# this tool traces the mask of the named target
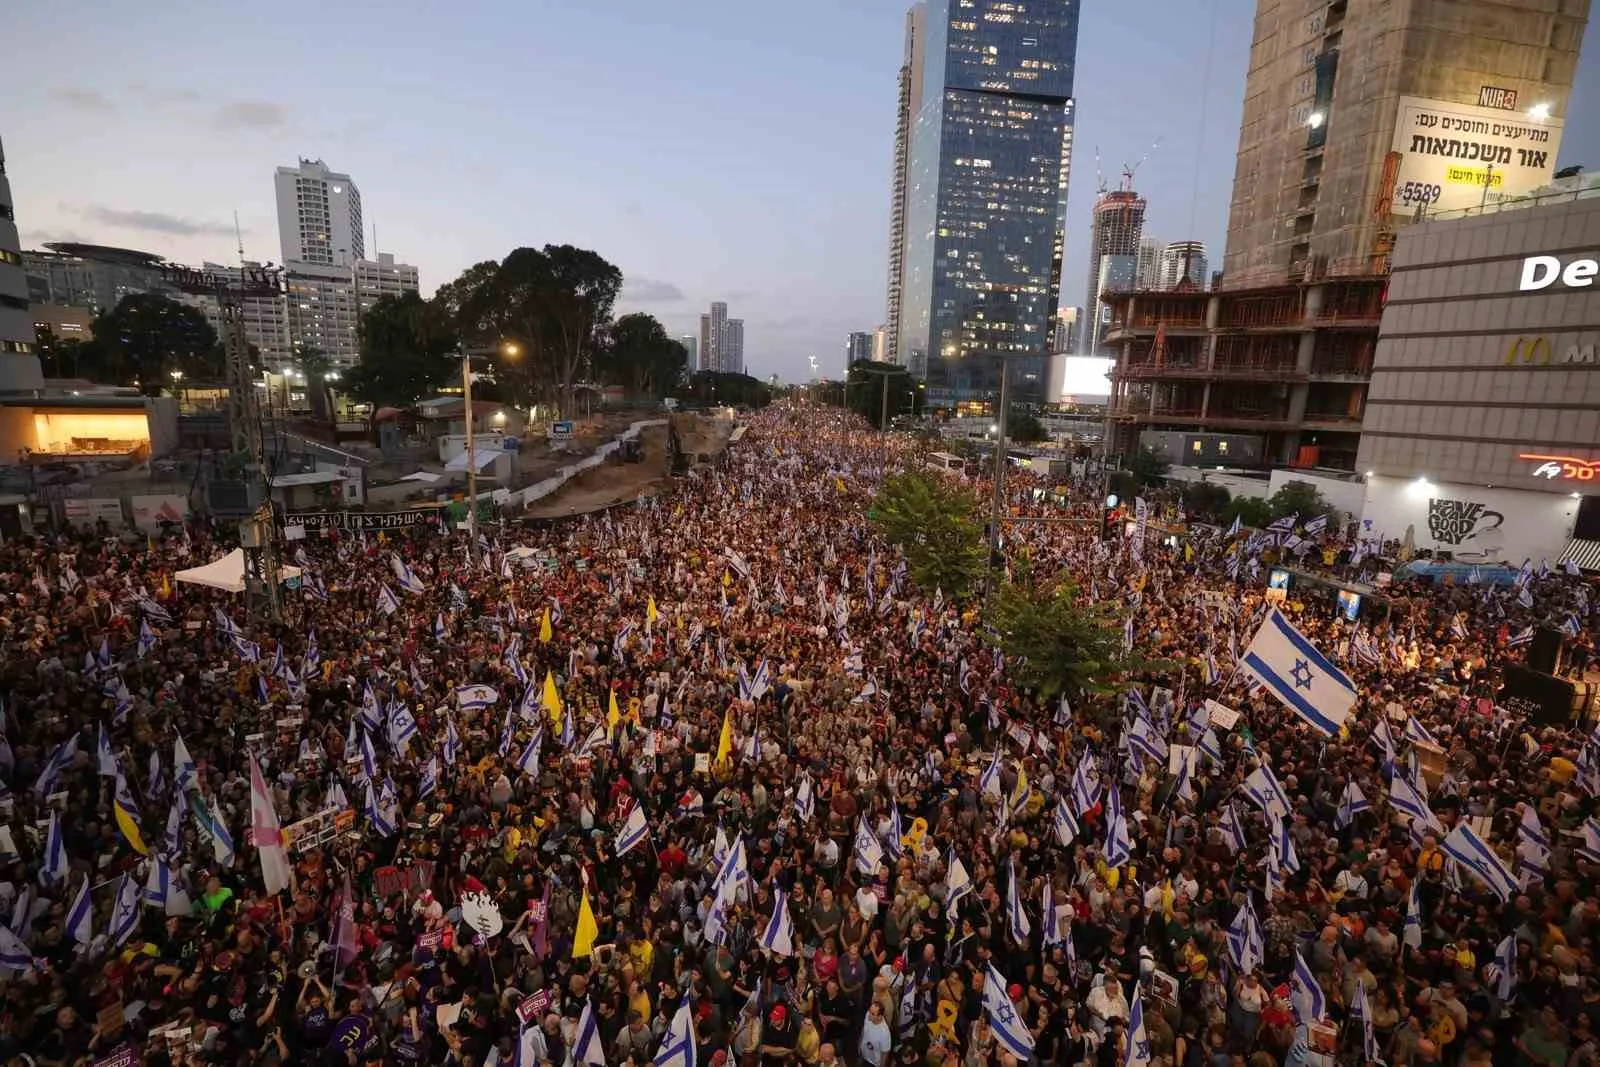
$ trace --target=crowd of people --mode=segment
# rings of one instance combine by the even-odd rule
[[[1013,523],[1005,541],[1040,584],[1071,578],[1082,596],[1115,605],[1145,671],[1101,679],[1103,691],[1041,697],[989,643],[978,602],[919,587],[869,518],[881,466],[916,462],[909,440],[891,448],[836,412],[779,407],[751,418],[741,441],[658,496],[602,514],[472,535],[427,524],[378,532],[319,531],[283,545],[294,567],[279,624],[250,621],[238,595],[174,582],[172,575],[231,548],[197,523],[148,544],[67,531],[0,544],[0,781],[0,1064],[348,1064],[977,1065],[1594,1064],[1600,1061],[1598,764],[1585,726],[1539,726],[1494,699],[1532,621],[1567,624],[1586,642],[1596,620],[1583,577],[1530,564],[1514,586],[1415,591],[1357,623],[1292,589],[1277,610],[1348,674],[1360,696],[1340,730],[1324,735],[1261,688],[1237,659],[1266,614],[1271,535],[1220,532],[1172,545],[1101,539],[1098,523]],[[1465,824],[1518,882],[1486,881],[1444,845]],[[1007,492],[1022,506],[1036,489],[1020,471]]]

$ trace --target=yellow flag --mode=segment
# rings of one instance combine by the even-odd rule
[[[731,759],[733,744],[733,736],[730,707],[726,712],[714,761],[715,764],[722,765]]]
[[[621,715],[618,703],[615,689],[614,688],[609,691],[609,702],[607,718],[608,733],[615,728],[621,719]]]
[[[846,488],[845,484],[841,478],[836,477],[834,481],[835,481],[836,490],[840,493],[846,492]]]
[[[114,805],[115,820],[119,829],[132,848],[141,855],[148,855],[148,850],[142,840],[141,832],[129,814],[119,806]]]
[[[546,606],[543,612],[538,638],[541,643],[549,643],[553,638],[553,630],[550,607]]]
[[[582,892],[579,912],[576,923],[572,953],[574,959],[592,956],[595,943],[599,936],[598,926],[585,888]]]
[[[731,587],[732,582],[729,572],[725,569],[722,579],[722,585],[724,589]]]
[[[541,706],[549,715],[553,723],[559,728],[562,720],[563,708],[562,699],[553,678],[553,673],[547,670],[542,692]]]
[[[659,619],[659,613],[655,602],[652,595],[647,599],[646,614],[646,619],[647,625],[652,625]]]
[[[1019,760],[1017,767],[1018,777],[1009,803],[1014,809],[1027,799],[1030,787],[1024,766]]]
[[[163,573],[162,583],[160,594],[161,599],[170,599],[173,594],[169,576]]]

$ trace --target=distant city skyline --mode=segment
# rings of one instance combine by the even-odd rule
[[[326,56],[289,20],[263,19],[258,11],[174,2],[130,20],[109,0],[26,6],[6,13],[11,83],[4,134],[22,248],[74,240],[148,250],[184,263],[236,262],[235,210],[249,259],[279,258],[273,195],[261,175],[300,157],[318,157],[360,181],[368,257],[389,249],[419,267],[424,293],[517,246],[564,242],[595,249],[626,275],[618,311],[650,311],[674,334],[692,333],[711,299],[737,304],[748,326],[751,373],[805,381],[809,357],[834,358],[841,335],[885,320],[892,154],[907,5],[903,0],[821,0],[804,8],[690,0],[667,11],[643,0],[533,8],[506,0],[484,0],[443,21],[372,20],[364,6],[333,0],[319,8],[319,23],[339,34],[345,93],[326,92]],[[1064,288],[1076,301],[1086,288],[1089,208],[1095,197],[1095,148],[1107,176],[1148,154],[1137,175],[1152,234],[1201,240],[1220,264],[1252,33],[1253,0],[1129,0],[1082,5],[1075,119],[1076,158],[1067,215]],[[1600,162],[1600,19],[1591,20],[1558,163]],[[474,77],[418,79],[396,73],[436,65],[443,54]],[[565,108],[529,110],[529,102],[564,96],[575,83],[588,87]],[[775,102],[805,103],[781,126],[769,122]],[[708,64],[720,71],[714,85],[681,74]],[[748,130],[732,150],[709,131]],[[1140,78],[1125,77],[1132,41],[1141,57]]]

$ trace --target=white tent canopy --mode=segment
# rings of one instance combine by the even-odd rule
[[[177,572],[173,577],[176,581],[208,587],[234,593],[242,593],[245,587],[244,575],[245,569],[243,549],[235,549],[228,554],[200,567]],[[300,569],[289,565],[279,565],[280,580],[300,577]]]

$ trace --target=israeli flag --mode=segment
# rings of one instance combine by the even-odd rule
[[[761,936],[761,947],[780,956],[790,957],[794,956],[793,937],[793,928],[787,908],[787,894],[781,888],[773,887],[774,905],[772,914]]]
[[[136,929],[140,916],[140,891],[128,873],[124,872],[118,884],[118,890],[113,909],[109,934],[114,945],[120,946]]]
[[[423,766],[419,782],[418,793],[420,799],[424,799],[437,790],[439,775],[439,766],[437,758],[430,758]]]
[[[1323,991],[1301,954],[1297,949],[1291,981],[1291,1005],[1298,1021],[1305,1026],[1323,1020],[1326,1013],[1326,1003]]]
[[[381,803],[377,795],[373,781],[369,779],[366,789],[365,809],[374,831],[380,837],[392,836],[396,831],[392,815]]]
[[[1418,886],[1418,882],[1414,880],[1410,888],[1407,913],[1403,925],[1402,942],[1416,950],[1420,949],[1422,941],[1422,924]]]
[[[681,1002],[670,1023],[653,1060],[654,1067],[697,1067],[696,1041],[691,1011],[691,998],[686,996]]]
[[[1054,807],[1052,817],[1053,828],[1059,843],[1063,848],[1069,847],[1080,832],[1079,826],[1067,804],[1065,797],[1059,797]]]
[[[395,576],[397,581],[405,592],[413,594],[422,594],[426,593],[426,587],[417,577],[411,567],[407,564],[395,553],[391,553],[390,557],[391,569]]]
[[[1008,878],[1007,913],[1008,931],[1014,943],[1022,947],[1028,946],[1031,933],[1031,924],[1022,905],[1020,884],[1016,872],[1014,855],[1008,858]]]
[[[538,777],[543,731],[536,732],[527,744],[517,762],[518,767],[521,773],[534,777]]]
[[[1269,766],[1263,763],[1244,781],[1242,789],[1244,795],[1258,807],[1271,819],[1281,819],[1287,816],[1290,810],[1290,805],[1284,790]]]
[[[78,944],[87,946],[93,939],[92,927],[93,909],[90,893],[90,877],[86,874],[66,918],[65,931]]]
[[[1121,1067],[1148,1067],[1153,1058],[1142,1006],[1142,983],[1137,981],[1131,1001],[1125,1052]]]
[[[959,900],[973,890],[969,874],[952,847],[948,856],[946,883],[945,914],[954,916]]]
[[[231,867],[235,853],[234,843],[220,812],[214,796],[209,804],[209,820],[205,827],[211,832],[214,855],[220,866]]]
[[[189,753],[181,735],[175,735],[173,756],[175,784],[180,791],[188,791],[198,789],[198,777],[197,766]]]
[[[1287,820],[1281,819],[1275,822],[1269,845],[1275,865],[1292,874],[1298,873],[1301,867],[1290,832],[1290,825]]]
[[[1007,982],[991,963],[987,963],[983,991],[983,1004],[994,1036],[999,1043],[1020,1061],[1025,1063],[1030,1059],[1033,1051],[1033,1038],[1025,1022],[1018,1014],[1007,994]]]
[[[1072,785],[1073,802],[1076,812],[1080,816],[1092,809],[1098,801],[1100,788],[1099,773],[1093,753],[1086,749],[1075,769]]]
[[[574,1035],[571,1051],[571,1061],[574,1065],[585,1064],[594,1067],[604,1067],[605,1059],[601,1040],[591,1000],[586,996]]]
[[[1475,832],[1464,822],[1460,822],[1443,840],[1440,846],[1445,853],[1470,871],[1499,896],[1502,902],[1506,901],[1517,888],[1517,882],[1501,860]]]
[[[1336,830],[1342,830],[1350,825],[1356,815],[1370,810],[1371,806],[1358,784],[1352,779],[1346,786],[1342,794],[1334,823]]]
[[[1351,1016],[1361,1020],[1363,1036],[1363,1056],[1369,1062],[1381,1062],[1380,1055],[1372,1021],[1372,1014],[1367,997],[1364,983],[1357,981],[1354,995],[1352,999],[1350,1012]]]
[[[1219,824],[1223,837],[1224,842],[1235,855],[1246,847],[1247,841],[1236,811],[1232,803],[1227,803],[1224,808]]]
[[[68,863],[62,839],[59,812],[51,811],[46,837],[43,862],[39,874],[40,883],[47,888],[56,885],[64,884],[68,871]]]
[[[1419,829],[1425,828],[1441,834],[1444,830],[1429,806],[1426,795],[1409,779],[1405,771],[1397,767],[1390,781],[1390,802],[1396,809],[1409,816],[1419,824]]]
[[[1041,900],[1042,938],[1042,946],[1047,949],[1062,942],[1059,913],[1054,900],[1053,884],[1047,875],[1043,881]]]
[[[1227,946],[1230,957],[1241,974],[1248,974],[1260,967],[1264,959],[1265,940],[1263,930],[1248,896],[1227,931]]]
[[[461,746],[461,740],[452,718],[447,715],[445,738],[442,746],[444,758],[447,764],[454,765],[457,761]]]
[[[891,798],[891,807],[886,845],[888,853],[891,859],[898,860],[904,855],[904,847],[902,839],[904,835],[897,803]]]
[[[998,799],[1002,796],[1001,777],[1001,754],[998,743],[990,763],[980,777],[979,785],[981,793],[986,796],[991,796]]]
[[[410,740],[417,732],[417,725],[411,712],[400,703],[391,704],[389,711],[388,732],[389,743],[392,750],[403,755]]]
[[[164,857],[158,855],[152,859],[143,895],[144,903],[149,906],[165,909],[169,898],[171,874],[170,869]]]
[[[9,929],[0,926],[0,968],[24,973],[33,967],[33,957],[27,946]]]
[[[1405,740],[1416,742],[1423,742],[1437,747],[1437,743],[1433,737],[1413,715],[1408,715],[1403,734]]]
[[[376,603],[376,611],[385,616],[391,616],[400,609],[399,600],[385,582],[380,588]]]
[[[1509,934],[1497,944],[1494,960],[1495,995],[1503,1004],[1509,1002],[1514,995],[1517,979],[1517,964],[1518,952],[1515,934]]]
[[[490,706],[498,701],[498,692],[491,687],[483,684],[477,684],[460,687],[456,691],[458,706],[463,709],[479,709]]]
[[[1356,687],[1344,673],[1325,657],[1273,607],[1247,649],[1242,661],[1245,670],[1310,725],[1325,735],[1335,735],[1348,718],[1357,696]]]
[[[868,825],[864,815],[859,818],[854,845],[856,867],[863,875],[872,876],[878,872],[882,865],[884,849]]]
[[[364,771],[369,780],[377,776],[377,768],[375,752],[370,737],[366,732],[362,731],[360,735],[359,746],[359,751],[362,761]]]
[[[1131,857],[1131,841],[1122,808],[1120,788],[1114,787],[1109,790],[1106,809],[1107,817],[1107,835],[1104,855],[1105,861],[1109,867],[1116,868],[1126,864]]]
[[[801,779],[796,792],[795,805],[797,815],[803,823],[808,823],[813,819],[815,811],[815,800],[813,783],[809,775],[805,775]]]
[[[620,859],[633,849],[648,839],[650,835],[649,826],[641,804],[635,802],[630,809],[615,843],[614,853],[616,858]]]

